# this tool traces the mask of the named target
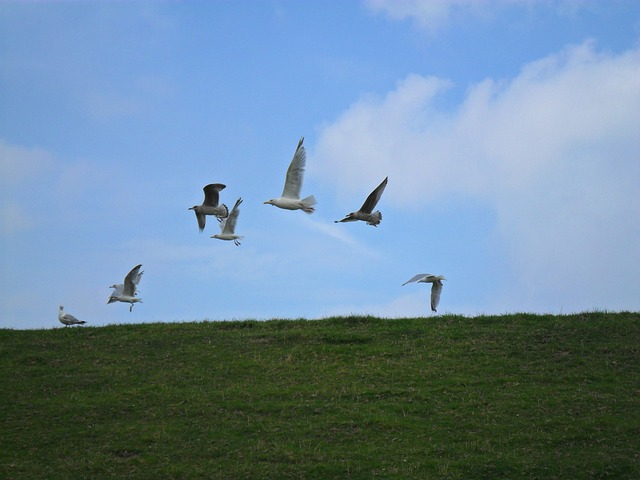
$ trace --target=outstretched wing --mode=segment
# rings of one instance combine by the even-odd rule
[[[212,184],[206,185],[203,189],[205,196],[204,200],[203,205],[207,206],[214,207],[218,206],[219,200],[219,192],[227,187],[223,184],[216,183]]]
[[[359,211],[366,213],[371,213],[377,204],[381,197],[386,187],[388,180],[387,176],[378,187],[369,195]]]
[[[431,276],[431,274],[418,274],[416,275],[404,283],[403,282],[403,286],[409,283],[417,282],[426,277]]]
[[[441,280],[436,280],[438,281],[433,282],[431,290],[431,309],[433,312],[437,312],[437,308],[440,300],[440,296],[442,289],[443,285]]]
[[[141,276],[143,272],[140,272],[141,264],[139,264],[130,271],[127,275],[124,280],[124,288],[123,292],[125,296],[135,296],[136,287],[140,280],[140,276]]]
[[[198,213],[194,208],[194,212],[196,216],[200,233],[204,230],[206,223],[206,215],[204,214]]]
[[[304,171],[306,163],[306,152],[303,145],[304,137],[301,137],[292,160],[288,168],[284,187],[282,197],[299,199],[303,180]]]
[[[222,232],[226,234],[234,234],[237,220],[240,211],[238,207],[242,203],[242,199],[239,197],[226,220],[224,220],[222,228]]]

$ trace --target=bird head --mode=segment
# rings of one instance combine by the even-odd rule
[[[268,200],[262,203],[265,204],[275,205],[275,199],[272,199]]]

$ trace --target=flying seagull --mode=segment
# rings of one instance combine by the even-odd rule
[[[288,168],[284,188],[281,197],[268,200],[263,204],[269,204],[283,209],[294,210],[300,209],[309,214],[313,213],[315,210],[313,206],[317,203],[313,194],[301,200],[300,195],[306,161],[306,153],[303,145],[304,137],[301,137],[292,160]]]
[[[359,211],[350,213],[343,219],[335,222],[335,223],[346,222],[350,222],[360,220],[364,221],[369,225],[376,227],[382,221],[382,215],[380,211],[372,212],[380,199],[386,187],[388,180],[387,176],[378,187],[372,192],[369,195]]]
[[[239,197],[227,218],[220,223],[221,233],[219,234],[212,235],[211,238],[216,238],[222,240],[233,240],[236,246],[240,245],[240,241],[238,241],[244,237],[234,233],[237,220],[239,213],[239,206],[243,201]]]
[[[123,295],[125,286],[125,283],[115,284],[108,287],[114,289],[109,298],[108,303],[113,303],[117,301],[119,297]],[[133,275],[132,280],[133,283],[136,288],[140,281],[144,271],[138,271],[137,274]],[[134,291],[134,295],[137,295],[139,293],[136,291]]]
[[[70,325],[81,325],[86,323],[86,321],[80,320],[74,316],[68,313],[64,313],[63,306],[59,306],[58,319],[66,327]]]
[[[219,221],[221,221],[228,216],[229,212],[227,206],[224,204],[218,205],[219,201],[219,192],[227,187],[223,184],[215,183],[206,185],[203,189],[205,197],[202,205],[190,207],[189,210],[194,210],[197,220],[200,232],[204,230],[206,222],[206,215],[211,215],[216,216]]]
[[[123,284],[116,284],[111,286],[114,290],[111,294],[108,300],[108,304],[110,303],[119,302],[130,303],[130,313],[132,310],[134,303],[142,303],[142,299],[136,297],[136,289],[141,277],[144,272],[140,272],[141,264],[139,264],[130,271],[125,278]]]
[[[438,306],[443,285],[441,280],[446,280],[445,276],[440,275],[424,274],[418,274],[413,277],[403,284],[403,286],[409,283],[417,282],[420,283],[432,283],[431,294],[431,309],[433,312],[437,312],[437,308]]]

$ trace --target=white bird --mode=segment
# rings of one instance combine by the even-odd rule
[[[238,216],[240,211],[238,207],[242,203],[242,199],[239,197],[227,218],[220,223],[221,233],[213,235],[210,237],[222,240],[232,240],[237,246],[241,245],[239,240],[245,237],[235,234],[235,228]]]
[[[438,306],[443,285],[441,280],[446,280],[445,276],[440,275],[424,274],[418,274],[413,277],[403,284],[403,286],[409,283],[417,282],[420,283],[432,283],[431,294],[431,309],[433,312],[437,312],[437,306]]]
[[[387,176],[378,187],[372,192],[369,195],[362,206],[358,211],[350,213],[343,219],[335,222],[335,223],[344,222],[348,222],[360,220],[364,221],[369,225],[376,227],[381,222],[382,216],[381,211],[372,212],[380,199],[386,187],[388,180]]]
[[[65,327],[71,325],[81,325],[86,323],[86,321],[80,320],[74,316],[63,311],[64,306],[59,306],[58,319],[61,323],[65,325]]]
[[[204,230],[206,222],[206,215],[213,215],[220,221],[227,217],[229,213],[227,206],[224,204],[218,205],[219,201],[219,192],[227,187],[224,184],[217,183],[206,185],[203,189],[205,197],[202,205],[190,207],[188,210],[194,210],[197,220],[200,232]]]
[[[118,301],[118,297],[122,296],[124,294],[124,290],[125,284],[121,283],[122,284],[116,284],[109,286],[114,290],[109,297],[108,304]],[[144,271],[140,271],[132,277],[133,284],[137,287],[140,281]],[[133,295],[137,295],[138,293],[136,290]]]
[[[268,204],[284,209],[293,210],[300,209],[309,214],[313,213],[316,209],[312,206],[316,204],[316,198],[312,195],[300,200],[300,193],[303,181],[304,172],[306,161],[306,153],[303,145],[304,137],[301,137],[287,172],[284,188],[281,197],[268,200],[263,203]]]
[[[142,303],[142,299],[136,297],[136,290],[139,282],[144,271],[140,272],[141,264],[139,264],[130,271],[125,278],[123,284],[115,284],[109,287],[114,289],[108,300],[108,304],[110,303],[119,302],[130,303],[130,313],[132,310],[134,303]]]

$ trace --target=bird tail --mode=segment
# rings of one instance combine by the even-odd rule
[[[301,202],[303,206],[302,210],[306,213],[310,214],[314,212],[316,208],[312,207],[317,203],[315,197],[311,195],[301,200]]]
[[[81,324],[85,324],[88,322],[84,321],[80,321],[77,323]]]
[[[216,216],[217,220],[220,222],[226,218],[228,217],[229,213],[228,207],[224,204],[220,204],[218,208],[219,208],[223,211],[217,215]]]
[[[382,215],[380,211],[376,211],[371,214],[372,219],[371,217],[370,219],[367,223],[370,225],[376,226],[380,223],[382,219]]]

